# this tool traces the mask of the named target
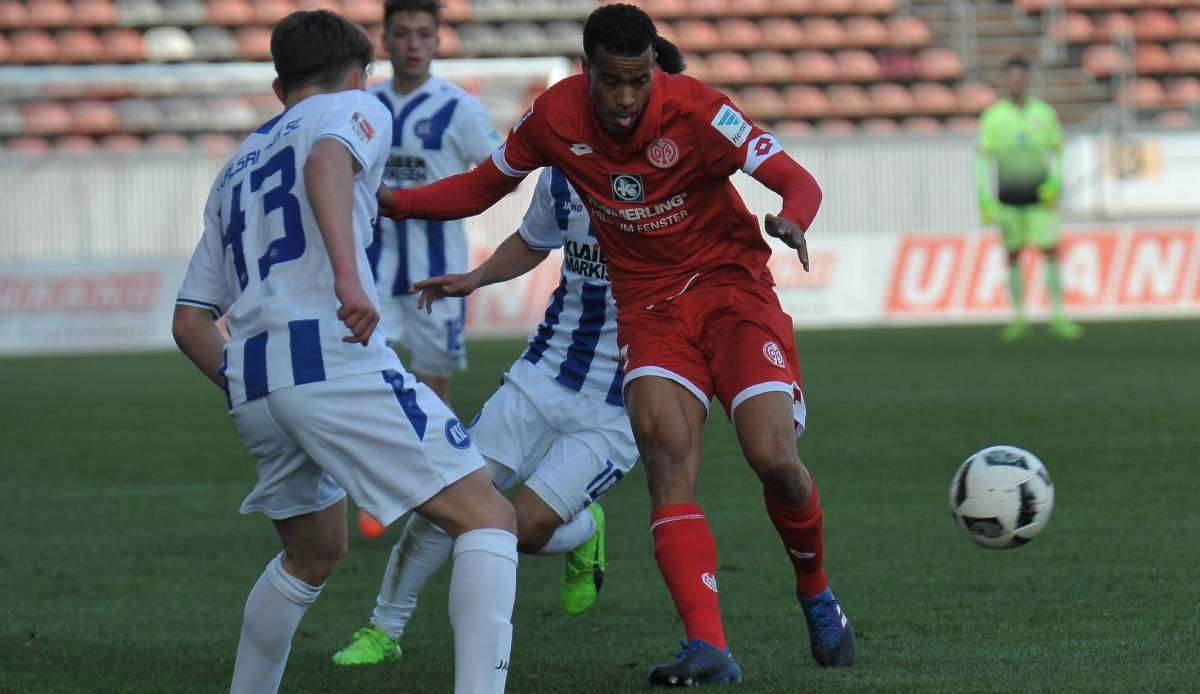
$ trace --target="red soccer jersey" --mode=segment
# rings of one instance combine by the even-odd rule
[[[774,137],[753,125],[726,96],[692,77],[655,72],[649,101],[634,132],[623,142],[605,134],[595,117],[584,75],[575,75],[556,84],[538,97],[531,108],[513,127],[504,146],[493,155],[493,162],[505,173],[516,178],[548,164],[564,172],[587,206],[605,253],[617,305],[645,306],[678,294],[691,283],[723,266],[741,266],[755,279],[770,275],[766,265],[771,252],[761,233],[757,219],[749,213],[729,178],[738,169],[751,173],[768,158],[782,151]]]

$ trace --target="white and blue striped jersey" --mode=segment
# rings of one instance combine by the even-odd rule
[[[500,141],[482,104],[458,85],[432,75],[422,86],[405,95],[396,94],[390,81],[369,88],[387,108],[393,119],[390,153],[383,181],[388,187],[418,187],[467,170],[489,157]],[[393,220],[381,217],[377,223],[373,242],[368,252],[380,294],[385,297],[405,295],[413,282],[433,276],[466,271],[467,245],[462,221]]]
[[[574,189],[558,169],[547,166],[540,174],[532,201],[519,228],[519,235],[530,248],[541,250],[564,249],[560,283],[552,294],[543,320],[534,333],[522,358],[536,365],[566,388],[575,391],[588,390],[612,405],[623,406],[622,385],[624,376],[618,357],[615,303],[611,293],[606,263],[588,214]]]
[[[317,141],[331,137],[343,143],[361,167],[354,180],[353,228],[358,248],[358,271],[367,295],[378,302],[366,253],[377,208],[376,197],[391,140],[391,118],[376,98],[360,90],[310,96],[251,132],[214,183],[205,206],[204,229],[177,297],[176,303],[212,309],[215,315],[225,315],[229,332],[222,369],[227,379],[230,409],[280,388],[378,370],[401,368],[395,354],[376,333],[366,347],[341,341],[351,333],[336,316],[339,304],[335,294],[332,265],[305,190],[304,164]]]

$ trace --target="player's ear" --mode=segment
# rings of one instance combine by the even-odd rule
[[[286,103],[285,93],[282,88],[281,78],[277,76],[273,81],[272,84],[273,91],[277,98],[282,103]]]

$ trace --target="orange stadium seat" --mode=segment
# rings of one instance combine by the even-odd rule
[[[805,37],[800,23],[789,17],[773,17],[763,20],[760,24],[763,40],[762,47],[789,51],[805,45]]]
[[[85,135],[70,135],[58,138],[54,142],[54,150],[59,153],[68,154],[91,154],[96,148],[97,143],[93,138]]]
[[[1138,78],[1131,84],[1117,95],[1118,102],[1142,109],[1156,108],[1165,104],[1166,100],[1166,93],[1161,84],[1156,80],[1147,78]]]
[[[382,4],[376,0],[344,0],[343,7],[343,14],[352,20],[367,25],[378,25],[382,23],[383,15]]]
[[[214,25],[225,27],[238,27],[252,24],[255,12],[253,6],[246,0],[208,0],[207,7],[209,22]]]
[[[125,134],[116,134],[103,137],[98,144],[100,149],[106,153],[117,154],[128,154],[137,152],[142,149],[143,143],[141,139],[133,135]]]
[[[1100,18],[1096,25],[1098,38],[1113,40],[1123,36],[1130,36],[1134,34],[1135,26],[1133,19],[1127,14],[1120,12],[1110,12]]]
[[[447,0],[442,3],[442,16],[445,21],[450,22],[457,23],[469,21],[472,15],[472,6],[470,0]]]
[[[921,82],[912,86],[912,93],[917,105],[917,112],[929,114],[951,114],[959,111],[959,102],[952,90],[943,84],[931,82]]]
[[[880,47],[888,45],[890,39],[890,35],[886,26],[883,22],[872,16],[857,16],[846,19],[843,25],[846,35],[847,45],[866,47]]]
[[[28,11],[23,3],[18,0],[0,0],[0,29],[20,28],[26,26],[28,21]]]
[[[917,73],[923,79],[935,81],[942,81],[958,78],[965,72],[965,68],[959,55],[956,51],[945,48],[929,48],[921,51],[917,60]]]
[[[776,51],[758,51],[750,55],[750,63],[752,71],[752,79],[763,82],[786,82],[792,80],[795,70],[793,62],[786,54]]]
[[[801,16],[811,14],[816,0],[771,0],[771,13],[775,15],[790,15]]]
[[[60,32],[55,38],[57,46],[57,61],[65,63],[96,63],[101,62],[104,56],[104,46],[99,37],[92,31],[85,29],[73,29]]]
[[[855,0],[813,0],[810,12],[814,14],[837,16],[842,16],[852,14],[855,8]]]
[[[901,85],[892,83],[879,83],[871,86],[868,91],[873,113],[893,115],[907,115],[913,113],[916,108],[916,103],[908,89]]]
[[[681,49],[687,51],[699,51],[704,52],[714,50],[722,46],[723,40],[713,23],[702,20],[692,19],[686,19],[673,24],[673,29],[678,39],[678,44]]]
[[[871,102],[862,86],[847,84],[837,84],[830,87],[826,92],[834,115],[845,117],[859,117],[870,114],[871,109]]]
[[[1134,16],[1134,35],[1140,41],[1163,41],[1175,39],[1179,34],[1179,28],[1174,17],[1171,13],[1161,9],[1138,10]]]
[[[57,47],[53,38],[45,31],[34,29],[14,32],[10,37],[13,62],[26,64],[54,62],[57,58]]]
[[[68,132],[72,124],[72,118],[69,110],[63,103],[46,101],[25,104],[22,110],[25,122],[25,133],[36,135],[58,134]]]
[[[917,65],[916,57],[907,51],[892,50],[884,52],[879,57],[881,69],[885,78],[896,80],[908,80],[916,77]]]
[[[262,25],[273,26],[297,8],[288,0],[253,0],[253,22]]]
[[[239,146],[240,141],[228,135],[224,134],[209,133],[198,136],[195,141],[195,146],[206,155],[224,158],[229,156]]]
[[[757,17],[772,15],[773,9],[771,0],[735,0],[734,7],[736,13],[745,16],[752,16]]]
[[[461,51],[461,43],[459,35],[455,29],[448,24],[442,24],[439,28],[439,47],[438,51],[440,57],[455,57],[459,55]]]
[[[896,0],[856,0],[854,7],[856,12],[862,14],[881,15],[885,16],[894,14],[897,9],[897,4]]]
[[[1139,74],[1156,74],[1170,71],[1174,65],[1170,55],[1165,48],[1157,44],[1138,44],[1135,50],[1135,68]]]
[[[698,54],[687,54],[685,57],[685,68],[686,74],[702,81],[708,81],[709,73],[707,60],[702,56]]]
[[[6,152],[28,156],[37,156],[45,154],[49,151],[50,145],[48,141],[42,138],[34,137],[20,137],[11,139],[6,143],[5,148]]]
[[[873,117],[863,120],[860,125],[862,132],[873,135],[892,135],[899,131],[899,124],[894,120],[890,118]]]
[[[688,13],[688,4],[687,0],[642,0],[638,5],[655,19],[665,19],[685,17]]]
[[[802,24],[806,45],[821,48],[839,48],[847,45],[847,36],[844,28],[837,20],[827,17],[811,17],[804,20]]]
[[[864,82],[875,81],[881,78],[882,71],[878,62],[872,54],[864,50],[853,49],[839,51],[833,56],[837,67],[837,79],[853,82]]]
[[[787,103],[779,91],[771,87],[759,86],[750,86],[741,91],[736,103],[746,111],[747,115],[756,120],[774,120],[786,115],[789,111]]]
[[[978,130],[978,119],[971,117],[956,116],[947,120],[946,125],[949,130],[960,133],[974,135]]]
[[[1169,51],[1173,70],[1177,72],[1192,73],[1200,73],[1200,42],[1192,42],[1179,42],[1171,45]]]
[[[108,0],[76,0],[72,5],[72,15],[71,22],[73,26],[84,27],[105,27],[114,26],[117,21],[117,12],[115,6]]]
[[[839,118],[832,118],[819,121],[816,126],[816,130],[821,136],[834,137],[844,137],[856,135],[858,130],[851,120]]]
[[[747,82],[751,79],[753,72],[750,62],[744,55],[734,52],[718,52],[708,56],[707,66],[711,77],[714,82],[721,84],[739,84]]]
[[[939,134],[942,130],[941,124],[936,119],[928,117],[913,117],[905,120],[902,125],[904,130],[908,133],[926,135],[934,135]]]
[[[832,110],[829,100],[821,89],[810,85],[795,85],[787,87],[784,91],[784,97],[788,107],[789,116],[796,118],[819,118],[829,115]]]
[[[893,16],[886,22],[890,36],[892,46],[902,48],[912,48],[926,46],[932,41],[932,35],[929,29],[920,19],[910,16]]]
[[[32,0],[27,3],[28,15],[27,25],[32,27],[47,28],[54,28],[67,26],[71,23],[72,17],[71,7],[63,0]]]
[[[1110,44],[1095,44],[1087,47],[1082,54],[1082,67],[1094,76],[1107,76],[1120,71],[1124,69],[1128,62],[1126,57],[1119,48]]]
[[[235,37],[238,48],[238,57],[243,60],[261,61],[270,59],[270,44],[271,30],[264,27],[245,27],[236,32]]]
[[[813,131],[812,125],[805,121],[795,120],[783,120],[776,123],[772,130],[773,134],[782,137],[807,137],[811,135]]]
[[[827,82],[837,79],[837,65],[834,59],[828,53],[817,51],[801,51],[793,56],[794,73],[798,81],[805,82]]]
[[[1073,44],[1087,43],[1091,40],[1095,31],[1095,26],[1092,20],[1085,14],[1072,12],[1051,24],[1048,30],[1051,37],[1057,40]]]
[[[742,50],[749,50],[762,46],[763,36],[761,30],[755,22],[742,18],[720,20],[716,26],[717,32],[722,37],[722,47]]]
[[[991,85],[981,82],[966,82],[955,88],[961,112],[976,114],[981,113],[989,106],[996,101],[997,96],[995,90]]]
[[[11,45],[5,37],[0,33],[0,65],[8,64],[13,61],[13,51]]]
[[[1200,39],[1200,9],[1186,9],[1178,12],[1177,17],[1180,28],[1180,38]]]
[[[686,11],[684,16],[697,17],[717,17],[734,15],[740,13],[737,4],[737,0],[689,0],[686,4]]]
[[[1172,79],[1168,86],[1168,101],[1174,105],[1187,107],[1200,105],[1200,78],[1193,76],[1187,76]]]

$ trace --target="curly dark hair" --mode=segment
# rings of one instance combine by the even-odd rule
[[[685,68],[685,60],[680,50],[673,43],[659,35],[653,21],[648,14],[639,8],[629,4],[616,3],[601,6],[591,13],[586,21],[583,32],[584,54],[590,60],[594,57],[597,46],[603,46],[605,50],[616,55],[635,56],[642,54],[649,46],[654,49],[658,66],[665,72],[675,74],[683,72]]]
[[[392,17],[398,12],[422,12],[430,14],[434,19],[436,25],[440,25],[441,17],[441,4],[439,0],[385,0],[384,5],[384,28],[387,28]]]
[[[286,94],[296,89],[312,85],[333,86],[353,67],[365,68],[374,60],[374,46],[362,27],[342,16],[329,10],[295,11],[280,21],[272,31],[270,49],[276,71],[280,79],[282,91]]]

